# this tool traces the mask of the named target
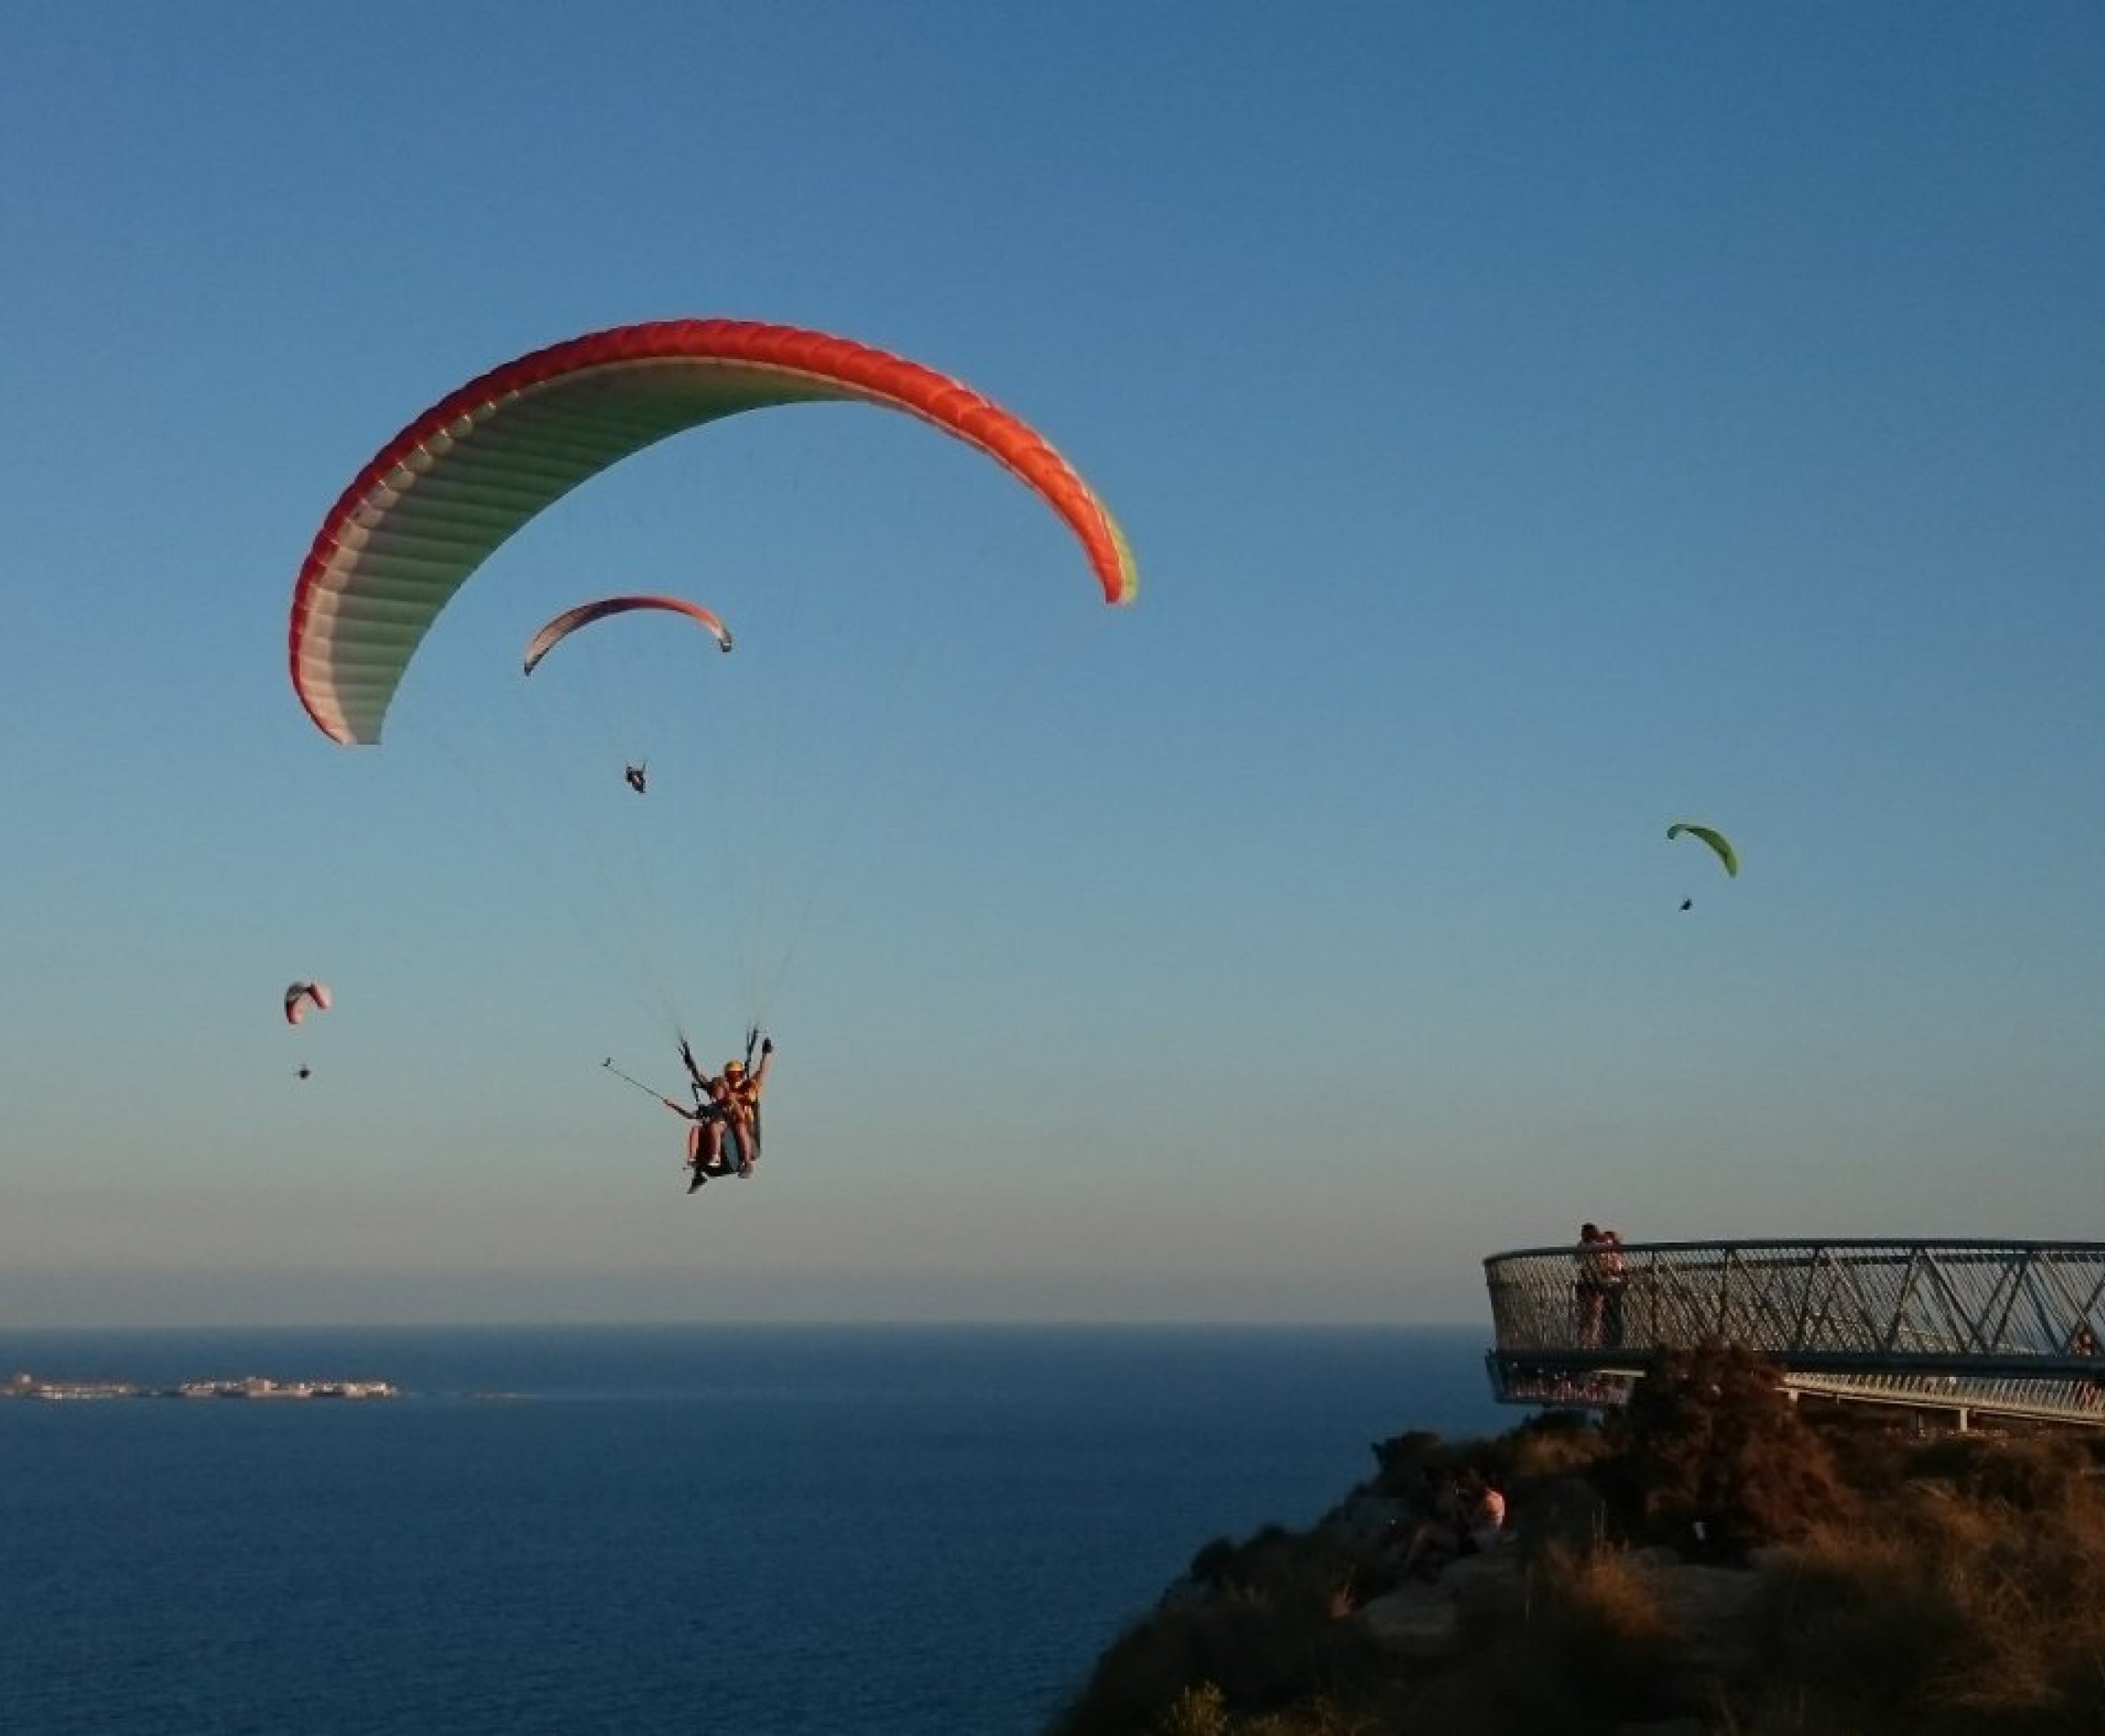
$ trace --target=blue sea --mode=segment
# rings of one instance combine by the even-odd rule
[[[1373,1469],[1372,1441],[1419,1426],[1455,1437],[1499,1431],[1516,1419],[1490,1402],[1476,1329],[688,1327],[0,1334],[0,1374],[162,1383],[235,1378],[386,1380],[403,1391],[394,1401],[0,1401],[0,1728],[14,1736],[203,1732],[749,1732],[753,1736],[1035,1736],[1084,1680],[1099,1652],[1214,1538],[1312,1522]]]

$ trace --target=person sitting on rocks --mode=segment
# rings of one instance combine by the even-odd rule
[[[1505,1496],[1483,1476],[1473,1471],[1457,1479],[1443,1498],[1437,1513],[1417,1528],[1400,1567],[1400,1577],[1407,1581],[1419,1571],[1420,1565],[1436,1555],[1449,1560],[1492,1550],[1503,1533],[1507,1507]]]

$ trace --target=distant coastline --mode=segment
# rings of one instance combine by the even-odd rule
[[[57,1402],[83,1402],[143,1398],[291,1401],[326,1399],[363,1400],[398,1398],[399,1389],[386,1381],[281,1381],[258,1376],[183,1382],[166,1386],[116,1381],[44,1380],[23,1371],[0,1386],[0,1398]]]

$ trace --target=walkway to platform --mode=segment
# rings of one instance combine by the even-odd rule
[[[1837,1240],[1645,1244],[1623,1246],[1624,1277],[1603,1297],[1588,1297],[1578,1248],[1570,1244],[1498,1254],[1485,1260],[1497,1340],[1487,1360],[1497,1397],[1517,1404],[1601,1406],[1621,1403],[1663,1348],[1691,1348],[1710,1339],[1757,1347],[1777,1360],[1786,1388],[1811,1395],[1956,1413],[1961,1427],[1976,1415],[2105,1425],[2105,1363],[2091,1348],[2105,1324],[2105,1243]]]

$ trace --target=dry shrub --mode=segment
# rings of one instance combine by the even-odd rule
[[[1828,1714],[1852,1720],[1867,1735],[1916,1704],[1920,1685],[1963,1643],[1960,1616],[1933,1575],[1924,1574],[1921,1546],[1903,1533],[1862,1524],[1819,1527],[1793,1551],[1793,1565],[1771,1603],[1772,1649],[1782,1661],[1770,1698],[1827,1709]]]
[[[1499,1623],[1478,1633],[1465,1653],[1387,1695],[1367,1695],[1359,1704],[1380,1732],[1439,1732],[1441,1736],[1512,1736],[1512,1732],[1554,1731],[1561,1736],[1593,1736],[1665,1713],[1664,1694],[1680,1636],[1653,1580],[1624,1551],[1547,1543],[1539,1551],[1530,1575],[1534,1590],[1525,1618]]]
[[[1372,1544],[1356,1543],[1332,1532],[1297,1533],[1270,1525],[1239,1546],[1223,1538],[1208,1544],[1194,1556],[1190,1571],[1190,1580],[1217,1593],[1286,1611],[1334,1614],[1342,1596],[1349,1606],[1352,1590],[1368,1583],[1377,1572],[1379,1555]]]
[[[1370,1571],[1360,1553],[1331,1535],[1290,1533],[1273,1526],[1240,1546],[1219,1541],[1201,1551],[1193,1571],[1212,1594],[1163,1609],[1119,1637],[1099,1660],[1081,1695],[1054,1727],[1064,1736],[1129,1736],[1176,1718],[1201,1731],[1215,1693],[1229,1730],[1242,1731],[1250,1716],[1303,1706],[1378,1675],[1388,1660],[1358,1625],[1338,1619],[1359,1577]]]
[[[1158,1736],[1227,1736],[1229,1723],[1225,1697],[1218,1686],[1208,1680],[1184,1687],[1157,1718],[1153,1729]]]
[[[1349,1708],[1327,1696],[1319,1696],[1306,1705],[1277,1712],[1258,1714],[1231,1725],[1232,1736],[1384,1736],[1396,1727],[1374,1710]]]
[[[1538,1581],[1539,1594],[1535,1626],[1556,1668],[1576,1695],[1635,1714],[1647,1709],[1651,1687],[1665,1676],[1681,1635],[1653,1580],[1627,1552],[1611,1549],[1574,1551],[1552,1544],[1541,1553]]]
[[[1153,1729],[1184,1701],[1188,1691],[1209,1683],[1218,1688],[1224,1707],[1231,1699],[1290,1699],[1286,1679],[1296,1672],[1281,1665],[1281,1652],[1295,1646],[1276,1614],[1253,1603],[1226,1599],[1159,1612],[1121,1635],[1099,1659],[1084,1689],[1054,1727],[1064,1736],[1124,1736]]]
[[[1973,1500],[2002,1503],[2028,1513],[2057,1507],[2090,1467],[2090,1455],[2083,1443],[2071,1435],[2048,1433],[2005,1438],[1973,1434],[1948,1436],[1927,1445],[1909,1460],[1909,1473],[1915,1477],[1935,1477],[1948,1482],[1960,1493]]]
[[[1410,1683],[1391,1699],[1370,1701],[1370,1710],[1384,1717],[1372,1727],[1383,1732],[1437,1732],[1437,1736],[1513,1736],[1514,1732],[1555,1731],[1560,1736],[1589,1736],[1604,1723],[1571,1689],[1535,1633],[1516,1625],[1486,1635],[1484,1641],[1426,1678]]]
[[[1991,1500],[1987,1510],[2003,1522],[1989,1535],[1973,1534],[1963,1551],[1947,1547],[1939,1561],[1943,1585],[1964,1626],[1965,1642],[1930,1679],[1928,1697],[1931,1709],[1966,1714],[2042,1715],[2057,1728],[2105,1730],[2105,1508],[2092,1489],[2079,1482],[2053,1490],[2036,1484],[2039,1460],[2009,1456],[2002,1466],[2018,1471],[2028,1504]]]
[[[1820,1527],[1794,1551],[1793,1571],[1773,1607],[1778,1665],[1751,1730],[1799,1728],[1774,1720],[1784,1704],[1846,1721],[1864,1732],[2066,1731],[2105,1730],[2105,1504],[2079,1476],[2049,1487],[2044,1470],[2063,1456],[2061,1448],[2027,1446],[2016,1453],[1969,1445],[1962,1455],[1985,1483],[2023,1490],[2031,1507],[1918,1483],[1862,1522]]]
[[[1913,1475],[1923,1445],[1905,1413],[1887,1408],[1857,1405],[1802,1396],[1797,1404],[1799,1414],[1827,1445],[1831,1460],[1843,1482],[1856,1491],[1893,1488]]]
[[[1607,1508],[1599,1490],[1583,1477],[1571,1476],[1539,1481],[1529,1487],[1516,1534],[1522,1560],[1533,1564],[1546,1551],[1560,1548],[1571,1552],[1600,1548],[1609,1530]]]
[[[1606,1438],[1590,1420],[1571,1413],[1552,1413],[1527,1423],[1492,1444],[1489,1455],[1507,1487],[1565,1477],[1589,1469],[1612,1451]]]
[[[1372,1449],[1381,1476],[1385,1477],[1392,1472],[1407,1481],[1431,1455],[1446,1451],[1441,1436],[1433,1431],[1413,1430],[1374,1443]]]
[[[1757,1544],[1796,1538],[1846,1508],[1848,1498],[1827,1446],[1779,1389],[1773,1366],[1759,1352],[1743,1347],[1711,1343],[1692,1350],[1663,1350],[1657,1369],[1638,1385],[1615,1431],[1620,1454],[1603,1466],[1597,1481],[1636,1534],[1721,1559],[1735,1558]]]
[[[1419,1496],[1428,1479],[1442,1480],[1456,1472],[1479,1447],[1479,1443],[1453,1444],[1431,1431],[1412,1431],[1373,1444],[1379,1469],[1369,1492],[1386,1497],[1411,1499]]]

